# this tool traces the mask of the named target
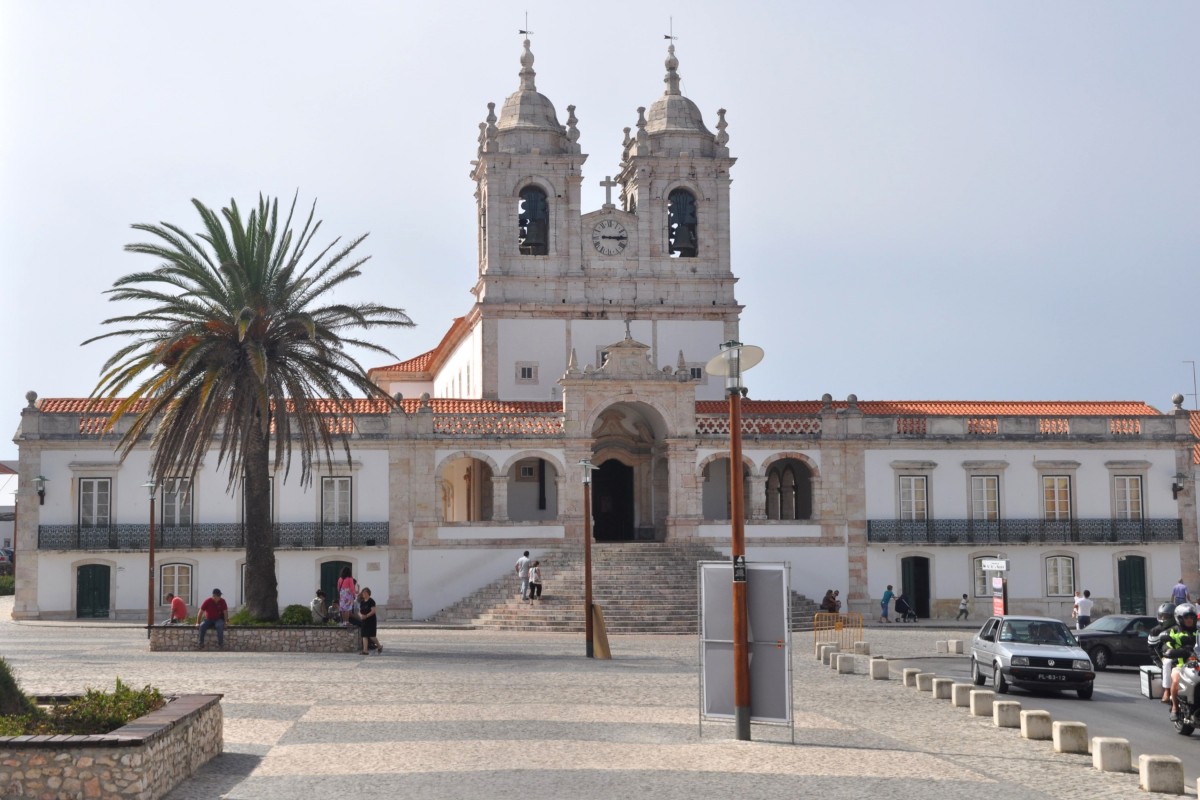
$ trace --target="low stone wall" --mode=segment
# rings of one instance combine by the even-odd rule
[[[176,698],[162,708],[108,734],[80,736],[34,736],[0,737],[0,797],[23,797],[59,800],[82,798],[101,800],[159,800],[223,750],[223,715],[220,703],[222,695],[187,695]]]
[[[224,633],[224,650],[240,652],[354,653],[361,648],[361,640],[358,627],[322,626],[285,626],[273,627],[251,626],[240,627],[226,626]],[[196,649],[198,640],[198,627],[187,625],[153,626],[150,631],[150,651],[183,651]],[[216,629],[206,631],[205,649],[217,649]]]

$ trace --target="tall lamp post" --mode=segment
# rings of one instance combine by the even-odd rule
[[[155,591],[155,503],[158,484],[152,480],[142,484],[148,490],[150,507],[149,518],[148,576],[147,629],[147,638],[150,638],[151,629],[154,625]]]
[[[592,472],[598,468],[587,459],[578,461],[579,466],[583,468],[583,478],[584,558],[584,603],[585,625],[585,656],[594,659],[594,627],[593,616],[591,543],[592,535],[591,486]]]
[[[745,552],[744,509],[744,490],[742,470],[742,439],[741,400],[746,391],[742,381],[742,373],[759,363],[765,354],[762,348],[731,340],[720,344],[721,352],[707,363],[706,370],[709,374],[724,376],[729,402],[730,426],[730,493],[733,577],[732,588],[734,703],[734,716],[737,740],[750,740],[751,697],[750,684]]]

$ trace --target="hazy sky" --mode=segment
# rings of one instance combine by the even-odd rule
[[[113,344],[79,345],[109,316],[129,312],[101,295],[117,277],[154,264],[121,248],[140,237],[130,223],[166,221],[200,227],[189,200],[250,205],[259,192],[317,201],[327,238],[371,232],[362,250],[374,257],[343,297],[381,300],[407,309],[420,326],[382,340],[402,359],[436,346],[452,318],[469,311],[476,263],[473,187],[468,175],[487,101],[499,103],[516,88],[523,14],[529,11],[538,88],[566,119],[566,105],[576,104],[585,163],[584,210],[603,204],[602,178],[617,171],[623,130],[663,92],[664,35],[673,14],[683,88],[714,128],[717,108],[727,108],[733,167],[732,247],[744,341],[764,346],[768,357],[749,377],[752,398],[805,399],[856,392],[861,399],[1122,399],[1169,407],[1172,392],[1192,393],[1191,359],[1200,359],[1196,314],[1200,244],[1200,4],[1193,2],[703,2],[671,3],[459,2],[0,2],[0,329],[7,358],[0,374],[0,458],[16,458],[11,438],[28,388],[44,396],[87,396]]]

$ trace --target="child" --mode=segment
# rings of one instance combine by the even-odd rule
[[[542,590],[542,578],[540,565],[540,561],[535,560],[530,567],[528,575],[529,583],[529,596],[530,602],[541,598]]]
[[[956,621],[969,618],[968,595],[964,593],[960,602],[958,612],[958,616],[956,617]]]
[[[319,625],[327,623],[330,619],[327,607],[326,596],[322,589],[317,589],[315,597],[310,603],[310,611],[313,623]]]

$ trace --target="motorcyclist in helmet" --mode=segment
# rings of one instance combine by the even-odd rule
[[[1175,663],[1172,671],[1170,700],[1171,704],[1171,718],[1174,722],[1178,717],[1178,691],[1180,670],[1195,651],[1196,643],[1197,607],[1190,603],[1184,603],[1177,606],[1174,611],[1176,625],[1167,632],[1164,654]]]
[[[1172,660],[1166,657],[1163,651],[1166,644],[1166,635],[1174,625],[1174,611],[1175,605],[1171,603],[1163,603],[1158,607],[1157,614],[1158,623],[1148,634],[1147,642],[1152,658],[1161,666],[1163,691],[1161,702],[1170,703],[1170,694],[1171,676],[1174,664]]]

